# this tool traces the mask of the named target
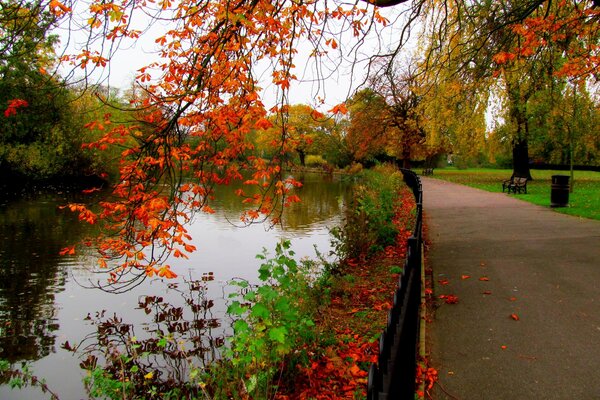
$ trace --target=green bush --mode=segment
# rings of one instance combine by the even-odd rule
[[[360,176],[360,182],[355,185],[351,202],[347,209],[345,223],[340,227],[332,229],[334,252],[340,259],[365,257],[394,243],[398,232],[392,221],[394,216],[394,207],[402,182],[402,174],[392,166],[384,165],[370,170],[363,170]]]
[[[277,244],[275,257],[269,259],[266,250],[256,257],[264,261],[259,270],[259,278],[263,283],[255,287],[243,280],[233,282],[240,288],[239,292],[231,296],[234,300],[228,308],[228,314],[236,318],[233,325],[234,333],[230,340],[230,345],[224,352],[224,358],[217,369],[219,373],[212,378],[221,381],[211,386],[216,387],[215,398],[242,398],[245,392],[252,398],[268,399],[274,396],[277,390],[274,378],[288,370],[294,370],[293,366],[307,358],[303,351],[305,344],[315,339],[314,326],[311,316],[316,307],[311,301],[314,297],[309,293],[313,283],[310,278],[315,276],[312,263],[298,263],[293,259],[294,253],[290,248],[290,241],[283,241]]]

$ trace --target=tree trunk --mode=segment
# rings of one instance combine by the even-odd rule
[[[526,112],[524,110],[524,106],[519,107],[517,102],[516,107],[512,113],[515,119],[517,126],[517,131],[516,136],[513,140],[513,176],[525,177],[529,180],[533,180],[530,171],[529,165],[528,144],[529,130]]]
[[[305,167],[305,158],[306,156],[305,151],[298,149],[297,150],[299,156],[301,167]]]
[[[515,139],[513,143],[513,176],[527,177],[528,180],[533,180],[531,175],[529,166],[528,147],[528,143],[526,139]]]

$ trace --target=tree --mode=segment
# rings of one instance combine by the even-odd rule
[[[597,27],[598,12],[587,8],[586,3],[577,1],[555,3],[542,1],[512,2],[508,1],[500,3],[475,3],[471,5],[458,2],[456,6],[430,13],[429,48],[425,58],[425,66],[458,63],[457,75],[469,82],[482,82],[479,91],[488,90],[490,77],[497,77],[504,89],[506,104],[508,110],[507,117],[513,128],[513,167],[516,174],[530,177],[529,168],[528,142],[530,138],[529,126],[528,103],[534,94],[556,85],[556,81],[564,73],[566,65],[570,65],[569,70],[589,75],[596,60],[598,38]],[[568,38],[580,38],[575,41]],[[583,54],[591,55],[587,59]]]
[[[385,99],[370,88],[366,88],[357,92],[353,96],[348,102],[349,119],[347,128],[344,137],[344,143],[348,153],[352,162],[358,162],[363,163],[374,160],[377,156],[384,153],[386,134],[388,130]]]
[[[420,104],[423,98],[418,93],[416,73],[412,71],[414,63],[408,60],[403,67],[397,64],[392,67],[384,65],[378,74],[371,77],[370,82],[371,87],[385,100],[385,105],[381,111],[385,119],[386,133],[386,154],[402,161],[403,167],[410,168],[410,160],[417,154],[424,152],[425,134],[423,127],[423,117],[421,113]]]
[[[56,16],[45,9],[43,3],[10,1],[3,4],[0,13],[0,107],[4,112],[4,118],[0,118],[0,173],[5,179],[12,178],[41,179],[64,175],[76,175],[84,168],[87,161],[81,151],[77,120],[71,107],[74,96],[57,77],[50,73],[57,63],[54,48],[57,43],[57,36],[49,33],[56,22]]]
[[[301,166],[305,166],[305,161],[306,155],[312,153],[313,144],[319,135],[327,134],[328,128],[328,122],[330,119],[315,109],[307,105],[299,104],[289,106],[289,107],[284,115],[279,115],[272,119],[273,125],[272,129],[279,134],[284,128],[290,150],[298,154],[299,161]],[[285,120],[280,119],[285,117]]]

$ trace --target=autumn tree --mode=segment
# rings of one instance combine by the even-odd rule
[[[457,1],[452,7],[435,8],[427,14],[428,39],[429,47],[424,58],[424,66],[429,67],[456,64],[456,76],[468,82],[480,82],[479,92],[487,91],[490,86],[489,78],[497,78],[503,90],[508,119],[513,128],[512,139],[514,173],[530,177],[528,161],[529,119],[527,112],[528,103],[534,94],[554,85],[565,65],[579,66],[570,70],[591,71],[590,62],[594,63],[598,40],[596,29],[597,11],[590,9],[590,3],[576,1],[559,3],[539,1],[483,3],[465,4]],[[571,42],[568,47],[564,47],[566,37],[581,38]],[[584,53],[591,56],[586,59]]]
[[[387,118],[385,113],[386,105],[385,99],[370,88],[366,88],[357,92],[347,101],[348,111],[348,122],[343,138],[344,146],[350,157],[351,161],[363,163],[374,160],[376,156],[384,153],[385,139],[387,128]]]
[[[515,173],[528,174],[528,170],[524,166],[528,161],[527,141],[529,137],[531,115],[529,111],[530,100],[537,94],[548,96],[551,109],[568,93],[565,89],[569,83],[573,87],[580,87],[580,91],[586,91],[586,84],[589,78],[594,78],[599,66],[598,56],[600,47],[600,31],[597,26],[600,13],[588,8],[586,3],[570,2],[565,1],[555,5],[550,4],[545,12],[538,11],[521,23],[514,24],[510,27],[516,38],[515,44],[508,51],[498,53],[493,60],[498,66],[498,70],[503,77],[510,106],[510,116],[517,128],[517,146],[514,147]],[[519,65],[527,68],[526,79]]]
[[[323,143],[323,137],[328,135],[331,127],[331,118],[327,116],[315,109],[305,104],[295,104],[285,108],[285,113],[274,114],[268,118],[272,126],[265,132],[257,134],[262,137],[261,146],[264,149],[273,138],[280,137],[281,130],[285,130],[285,134],[287,138],[287,145],[290,151],[297,153],[300,166],[305,166],[306,154],[317,154],[317,149],[312,145],[317,141]]]
[[[411,159],[417,156],[424,159],[427,155],[424,147],[425,141],[424,120],[421,110],[422,97],[419,92],[415,63],[409,60],[402,63],[398,62],[391,64],[384,64],[382,68],[370,78],[369,82],[374,91],[385,101],[385,105],[380,111],[385,119],[386,133],[386,154],[402,162],[403,167],[409,168]]]

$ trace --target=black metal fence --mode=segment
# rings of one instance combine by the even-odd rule
[[[414,400],[418,346],[420,334],[421,275],[422,267],[422,189],[420,180],[415,172],[405,169],[401,169],[406,183],[412,190],[416,201],[416,218],[414,230],[412,236],[408,238],[406,259],[403,272],[399,279],[398,286],[394,295],[392,309],[389,311],[387,325],[380,337],[378,362],[371,365],[368,380],[367,400],[409,399]]]

